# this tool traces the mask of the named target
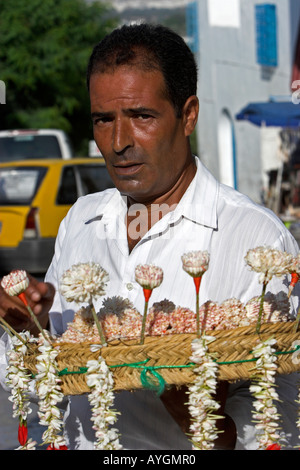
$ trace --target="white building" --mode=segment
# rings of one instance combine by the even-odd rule
[[[278,144],[278,128],[269,128],[263,129],[246,121],[237,121],[236,114],[250,102],[266,102],[272,97],[291,97],[291,75],[297,38],[300,13],[300,0],[274,0],[268,3],[255,0],[197,0],[197,13],[194,17],[198,19],[194,36],[194,45],[199,67],[199,81],[198,94],[200,101],[200,113],[197,131],[198,139],[198,154],[203,162],[219,180],[248,195],[257,202],[261,202],[261,194],[267,183],[268,170],[280,165],[280,157],[277,152]]]

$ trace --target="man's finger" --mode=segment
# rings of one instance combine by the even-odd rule
[[[49,283],[42,282],[33,277],[29,275],[28,277],[30,281],[30,283],[26,291],[26,293],[30,298],[33,302],[37,303],[41,301],[52,301],[55,293],[55,289],[53,285]]]

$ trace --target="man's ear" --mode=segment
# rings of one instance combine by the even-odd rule
[[[192,95],[187,100],[183,108],[182,118],[183,120],[185,130],[185,134],[186,136],[190,136],[193,132],[195,128],[197,122],[199,110],[199,101],[197,97],[198,96]]]

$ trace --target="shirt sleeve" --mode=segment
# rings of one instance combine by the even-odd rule
[[[61,222],[59,230],[57,236],[55,244],[55,251],[51,263],[45,276],[45,281],[50,283],[54,286],[55,290],[55,294],[53,302],[49,314],[50,330],[52,335],[61,335],[65,330],[66,326],[66,322],[71,321],[70,314],[69,316],[67,311],[64,315],[64,307],[62,303],[62,299],[59,290],[59,279],[60,275],[59,266],[59,261],[67,228],[69,216],[69,213],[66,218]]]

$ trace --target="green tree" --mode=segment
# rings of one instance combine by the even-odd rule
[[[87,144],[91,134],[89,102],[85,79],[88,59],[94,45],[116,26],[116,19],[112,19],[109,7],[100,2],[87,2],[83,0],[15,0],[11,2],[5,1],[0,2],[0,79],[6,83],[6,104],[0,107],[1,118],[0,128],[60,128],[68,133],[76,151],[82,150],[83,141]]]

